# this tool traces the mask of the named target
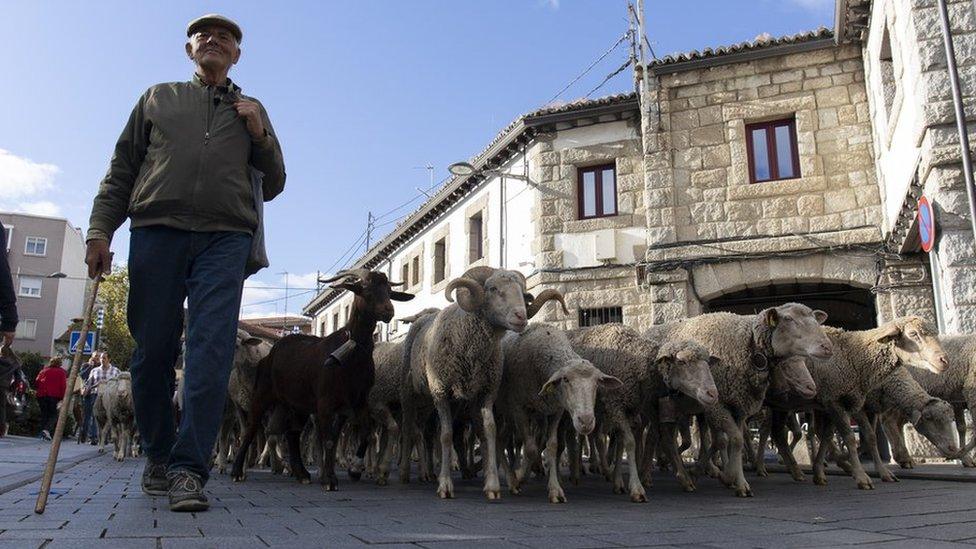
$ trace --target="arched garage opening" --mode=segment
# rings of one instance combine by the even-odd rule
[[[773,307],[790,302],[802,303],[814,309],[819,309],[828,313],[827,325],[833,326],[847,330],[861,330],[876,327],[876,309],[874,296],[868,289],[833,283],[809,283],[796,282],[749,288],[721,295],[703,303],[703,312],[725,311],[740,314],[752,314],[769,307]]]

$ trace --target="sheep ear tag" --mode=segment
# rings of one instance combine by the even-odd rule
[[[678,418],[677,408],[673,399],[669,396],[665,396],[658,399],[659,415],[659,421],[662,423],[675,423]]]
[[[766,356],[762,354],[758,353],[753,353],[752,358],[752,364],[754,368],[758,371],[764,371],[768,369],[768,360]]]

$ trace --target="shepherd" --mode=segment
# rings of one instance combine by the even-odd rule
[[[140,97],[116,145],[108,171],[94,200],[87,237],[86,261],[90,278],[111,271],[110,238],[127,217],[130,221],[128,325],[137,345],[130,363],[136,419],[147,458],[141,486],[148,495],[168,495],[171,511],[204,511],[210,506],[203,489],[208,477],[208,463],[219,428],[233,356],[244,277],[260,222],[257,196],[270,201],[284,189],[285,171],[281,149],[264,106],[227,77],[241,56],[242,31],[238,24],[223,15],[207,14],[188,23],[185,52],[196,68],[191,80],[153,85]],[[187,302],[184,379],[184,408],[177,429],[171,399],[175,384],[175,365],[184,328],[183,302]],[[254,186],[253,171],[264,175]]]

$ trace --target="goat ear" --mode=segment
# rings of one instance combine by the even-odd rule
[[[398,291],[390,291],[390,299],[394,301],[398,301],[402,302],[411,300],[416,296],[410,293]]]
[[[614,376],[603,374],[598,381],[599,386],[606,389],[615,389],[619,388],[623,386],[623,382],[618,378]]]
[[[779,321],[779,314],[776,308],[770,308],[765,311],[764,316],[764,322],[770,327],[775,328]]]
[[[535,295],[534,297],[531,293],[525,292],[523,294],[523,299],[526,305],[527,306],[529,306],[535,299]]]
[[[813,313],[815,319],[818,323],[822,325],[826,321],[828,317],[827,313],[821,310],[814,310]]]
[[[710,356],[707,361],[710,367],[715,367],[721,363],[721,359],[715,356]]]
[[[900,326],[893,322],[887,324],[878,328],[878,332],[877,341],[880,343],[888,343],[893,341],[901,336],[902,330]]]

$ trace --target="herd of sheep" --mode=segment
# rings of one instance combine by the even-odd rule
[[[436,480],[438,497],[454,498],[452,472],[456,467],[466,479],[482,473],[487,499],[501,498],[502,476],[509,492],[516,495],[534,472],[547,478],[549,502],[566,502],[559,472],[563,466],[577,483],[587,456],[590,470],[610,479],[614,490],[642,503],[655,466],[672,471],[685,491],[695,491],[695,477],[714,476],[742,498],[753,493],[743,471],[750,461],[759,475],[765,476],[764,453],[769,437],[795,481],[805,478],[793,455],[800,416],[808,418],[814,483],[826,484],[825,467],[829,459],[848,471],[862,490],[873,486],[860,461],[859,450],[867,450],[882,481],[897,480],[880,457],[875,432],[879,421],[891,441],[895,461],[904,468],[913,466],[902,437],[902,427],[909,422],[946,457],[971,467],[974,442],[965,443],[965,409],[976,410],[976,337],[940,337],[919,317],[898,318],[868,331],[847,331],[825,326],[827,314],[793,302],[750,315],[711,313],[654,327],[642,333],[619,323],[569,330],[529,321],[550,301],[567,310],[560,292],[526,293],[526,280],[519,272],[478,266],[447,284],[448,308],[425,310],[401,321],[409,323],[409,333],[399,341],[374,343],[375,324],[393,319],[393,302],[409,300],[384,274],[360,269],[340,272],[331,282],[356,294],[348,325],[325,338],[291,334],[272,346],[240,331],[223,426],[215,451],[216,466],[222,472],[233,457],[232,479],[245,480],[247,466],[266,462],[306,483],[311,479],[305,463],[317,460],[323,487],[336,490],[335,461],[347,464],[351,478],[358,480],[365,470],[379,484],[387,484],[394,465],[401,482],[408,482],[414,470],[422,480]],[[760,444],[754,446],[750,425],[760,426]],[[685,463],[692,447],[697,450],[693,463]]]

